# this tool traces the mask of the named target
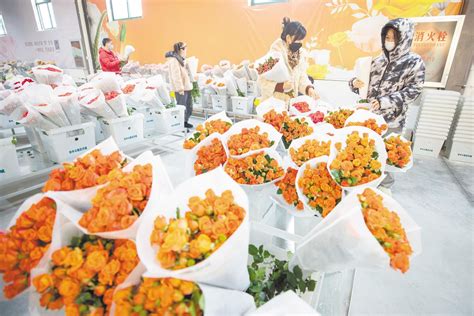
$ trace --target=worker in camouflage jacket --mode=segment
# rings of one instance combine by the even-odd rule
[[[383,50],[382,54],[373,60],[371,65],[370,82],[369,82],[367,98],[371,105],[371,110],[376,113],[383,115],[389,126],[394,131],[402,129],[405,123],[405,118],[408,104],[415,100],[422,91],[425,77],[425,66],[423,61],[420,56],[410,51],[414,34],[414,26],[413,22],[407,19],[400,18],[389,21],[382,29],[381,36]],[[366,84],[355,77],[348,83],[353,92],[357,93]]]

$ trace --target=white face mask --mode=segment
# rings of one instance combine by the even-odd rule
[[[395,47],[395,45],[396,47],[395,42],[385,41],[384,46],[385,44],[385,49],[388,51],[392,51]]]

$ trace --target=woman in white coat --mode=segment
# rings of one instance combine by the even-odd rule
[[[310,96],[317,100],[319,97],[309,79],[307,73],[307,64],[302,47],[302,41],[306,35],[306,30],[300,22],[290,20],[287,16],[283,20],[283,30],[280,37],[271,45],[270,52],[277,52],[281,54],[289,71],[291,79],[286,82],[276,82],[265,79],[259,75],[258,82],[263,100],[273,97],[286,101],[301,94]]]

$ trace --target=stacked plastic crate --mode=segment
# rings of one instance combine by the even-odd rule
[[[444,143],[448,137],[460,98],[460,93],[455,91],[437,90],[427,90],[423,92],[421,103],[421,108],[415,130],[413,149],[414,155],[419,155],[437,157],[442,149]]]
[[[459,103],[461,104],[459,113],[453,126],[452,132],[450,136],[448,150],[449,148],[449,160],[474,163],[474,100],[471,96],[470,98],[465,98]]]

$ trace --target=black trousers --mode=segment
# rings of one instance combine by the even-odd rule
[[[193,110],[193,102],[191,94],[191,91],[185,91],[183,95],[182,95],[175,91],[175,95],[176,99],[178,105],[182,105],[186,107],[185,114],[185,122],[188,122]]]

